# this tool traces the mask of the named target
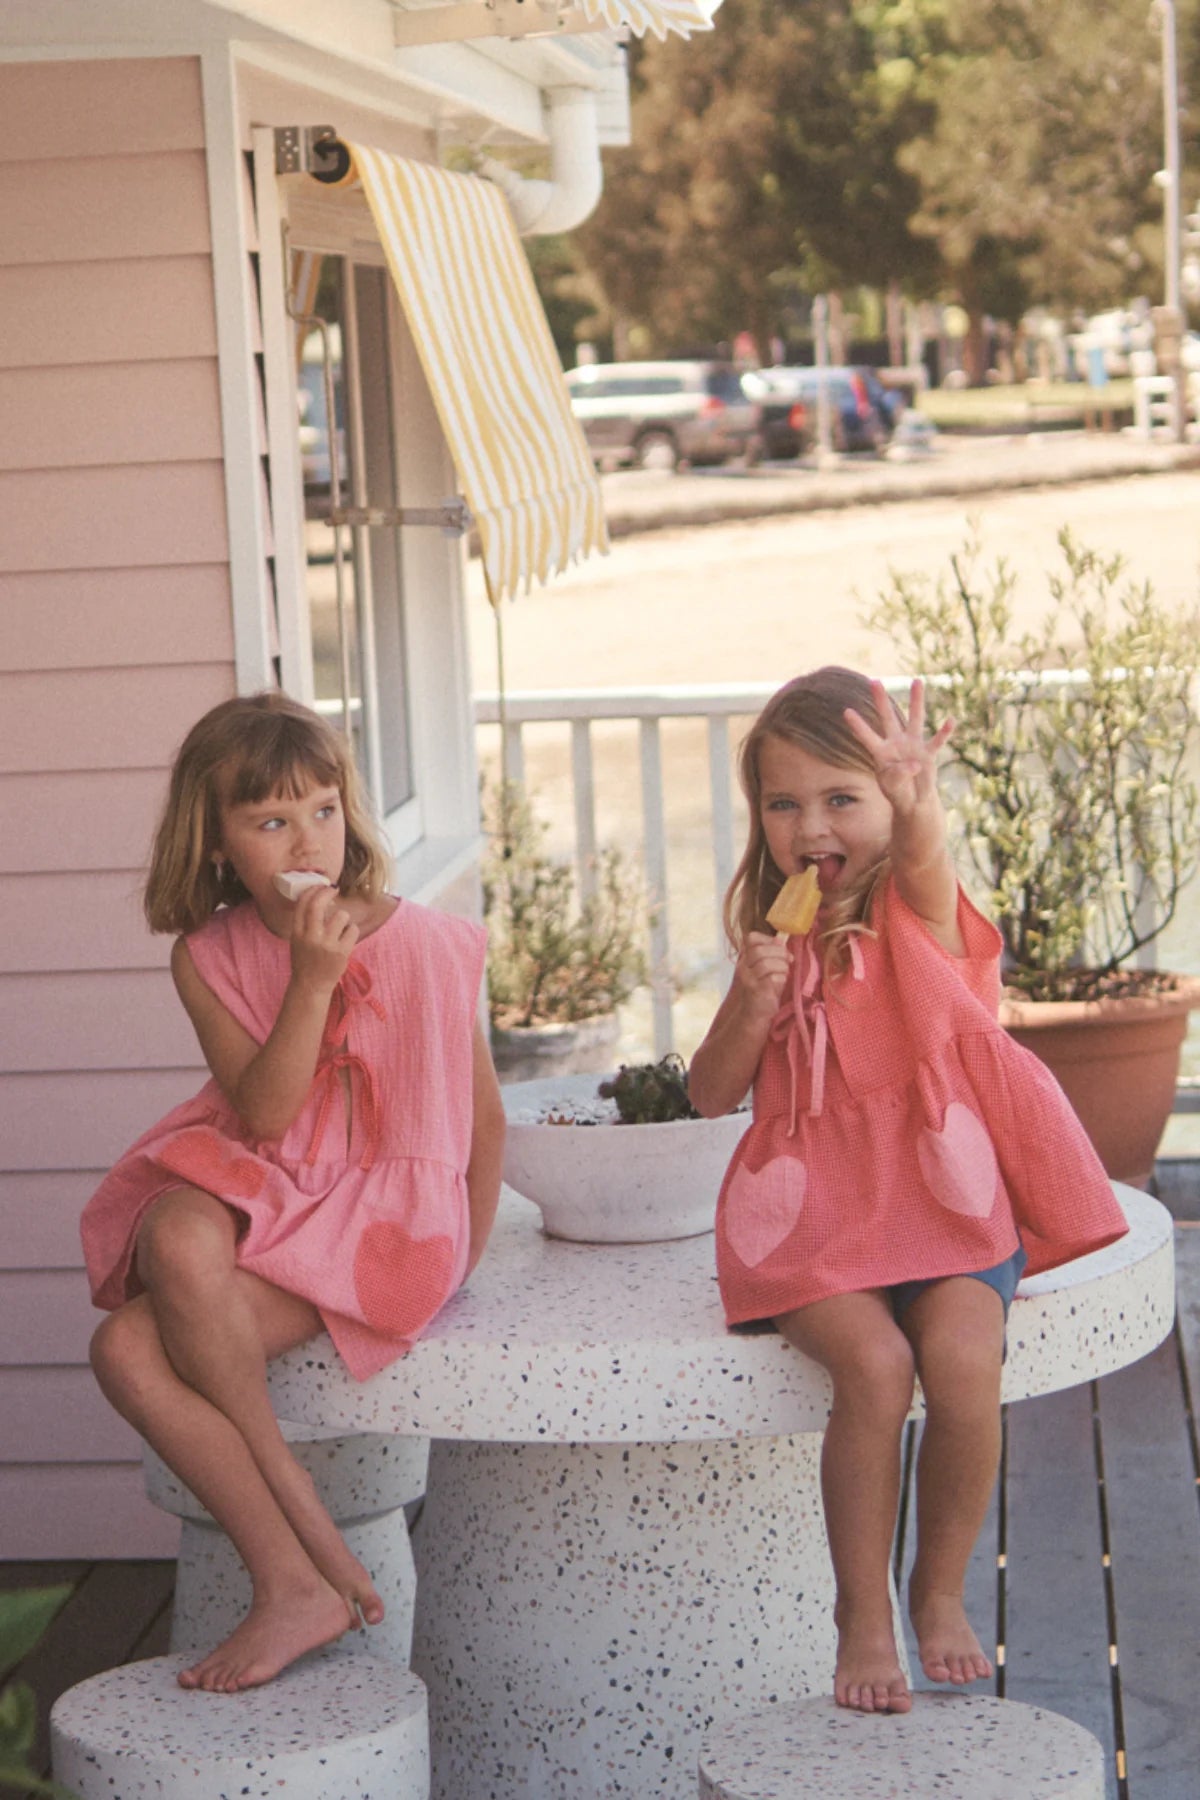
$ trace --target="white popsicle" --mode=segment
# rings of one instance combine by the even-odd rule
[[[292,902],[296,901],[301,893],[312,886],[332,886],[324,876],[314,871],[302,870],[290,870],[277,874],[274,878],[274,885],[284,898]]]

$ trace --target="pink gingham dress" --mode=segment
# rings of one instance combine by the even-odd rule
[[[1038,1059],[1014,1043],[998,1023],[1000,935],[960,891],[958,916],[967,955],[951,957],[888,884],[875,902],[874,933],[853,939],[853,964],[825,993],[814,933],[793,941],[792,992],[775,1017],[755,1081],[753,1121],[734,1154],[719,1197],[716,1226],[718,1277],[729,1324],[765,1319],[836,1294],[981,1270],[1004,1261],[1022,1243],[1031,1275],[1111,1243],[1124,1234],[1127,1222],[1090,1142],[1053,1077]]]
[[[112,1310],[141,1290],[133,1259],[137,1232],[148,1207],[170,1189],[187,1184],[213,1193],[242,1216],[238,1265],[315,1304],[352,1376],[363,1380],[408,1350],[464,1278],[470,1240],[465,1176],[472,1140],[472,1039],[484,959],[484,932],[468,922],[403,900],[382,926],[359,942],[333,996],[311,1091],[301,1112],[280,1140],[264,1141],[251,1136],[215,1079],[144,1134],[123,1156],[84,1208],[80,1227],[94,1304]],[[186,940],[199,976],[257,1042],[263,1043],[275,1022],[290,976],[290,945],[266,928],[251,902],[221,911]],[[350,1119],[344,1101],[342,1072],[350,1083]]]

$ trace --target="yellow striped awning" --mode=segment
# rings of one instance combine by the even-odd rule
[[[573,559],[608,548],[600,486],[584,437],[572,413],[561,365],[507,201],[492,182],[351,143],[352,166],[347,179],[359,178],[370,206],[479,538],[488,591],[493,603],[563,571]]]
[[[626,25],[640,37],[650,30],[661,40],[672,30],[686,39],[692,32],[712,29],[712,17],[722,0],[580,0],[582,9],[589,20],[600,21],[613,29]]]

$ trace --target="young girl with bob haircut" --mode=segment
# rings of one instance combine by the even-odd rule
[[[717,1211],[717,1272],[729,1324],[768,1321],[831,1374],[834,1398],[822,1456],[823,1503],[836,1582],[836,1701],[865,1712],[910,1710],[893,1629],[888,1571],[899,1495],[901,1434],[919,1376],[926,1410],[917,1474],[918,1542],[907,1601],[927,1678],[961,1685],[992,1673],[962,1606],[965,1571],[991,1495],[1000,1449],[1000,1382],[1007,1308],[1024,1267],[1036,1273],[1116,1240],[1128,1226],[1086,1135],[1049,1072],[998,1026],[1000,935],[961,891],[948,849],[935,765],[953,721],[925,737],[923,684],[913,682],[907,720],[878,681],[832,666],[791,681],[770,700],[743,745],[740,770],[750,814],[749,842],[726,899],[726,925],[737,956],[732,985],[690,1067],[692,1101],[708,1117],[732,1109],[753,1083],[754,1114],[724,1180]],[[814,867],[821,907],[807,936],[775,936],[766,916],[786,879]]]
[[[152,931],[176,933],[171,973],[212,1074],[204,1089],[146,1132],[123,1156],[84,1209],[81,1234],[95,1303],[111,1313],[94,1335],[91,1359],[103,1391],[211,1512],[236,1545],[254,1584],[249,1614],[224,1643],[179,1676],[182,1686],[229,1692],[267,1681],[298,1656],[383,1613],[382,1601],[283,1441],[267,1397],[267,1361],[327,1328],[354,1378],[365,1379],[408,1349],[479,1260],[498,1206],[503,1110],[478,1012],[485,946],[481,927],[388,895],[388,863],[345,740],[315,714],[275,691],[219,704],[196,724],[179,750],[152,853],[144,907]],[[300,873],[310,880],[294,900],[276,878]]]

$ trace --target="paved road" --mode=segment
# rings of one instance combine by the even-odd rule
[[[666,682],[767,681],[831,659],[895,668],[888,645],[871,641],[859,622],[860,602],[886,586],[889,569],[949,574],[949,556],[963,545],[975,517],[987,560],[1003,553],[1020,575],[1022,616],[1031,622],[1046,601],[1045,572],[1060,564],[1055,535],[1065,522],[1085,545],[1126,556],[1132,573],[1181,606],[1200,597],[1200,472],[1169,467],[1165,472],[1116,478],[817,510],[778,517],[658,530],[616,540],[608,557],[593,557],[546,588],[504,605],[503,622],[510,689],[643,685]],[[475,688],[480,692],[495,687],[495,628],[473,568],[470,619]],[[656,478],[659,482],[706,490],[704,477]],[[1038,453],[1049,465],[1060,450],[1049,440]],[[879,480],[878,463],[861,474]]]

